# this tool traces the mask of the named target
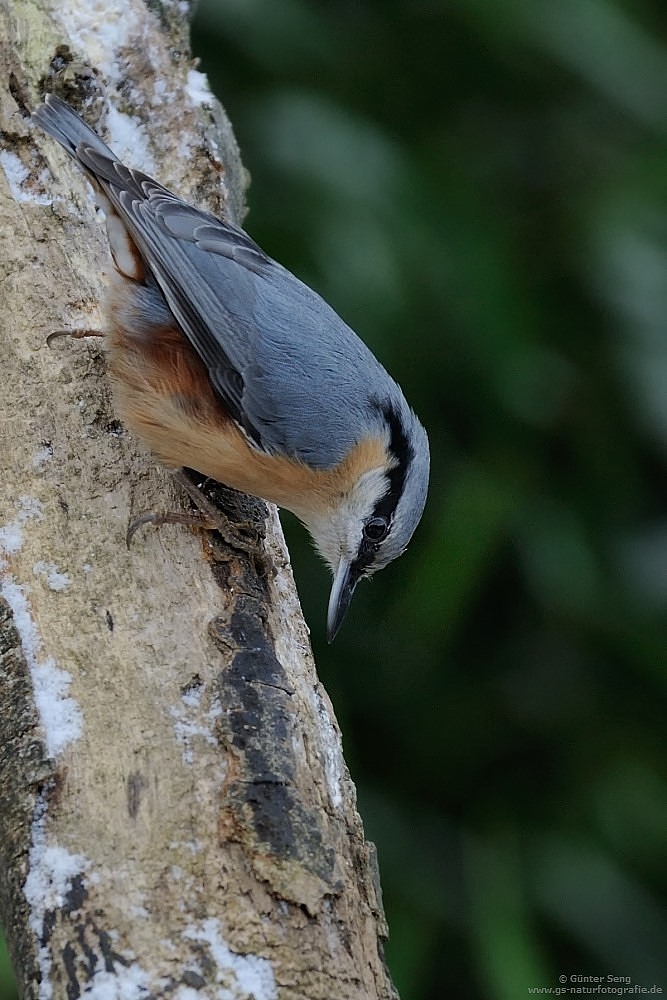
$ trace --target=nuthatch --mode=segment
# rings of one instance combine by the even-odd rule
[[[356,335],[321,298],[270,257],[240,228],[190,206],[141,171],[126,167],[68,105],[51,94],[32,117],[74,157],[92,183],[105,219],[115,269],[107,302],[110,367],[119,414],[168,467],[190,467],[208,477],[291,510],[306,526],[334,577],[328,609],[327,631],[330,642],[338,631],[358,581],[388,564],[404,551],[422,515],[428,486],[429,450],[426,433],[395,382]]]

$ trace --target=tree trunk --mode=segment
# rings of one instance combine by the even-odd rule
[[[238,220],[243,200],[243,173],[229,123],[190,62],[184,4],[45,0],[41,5],[0,0],[1,90],[0,233],[2,396],[0,526],[0,909],[22,998],[214,998],[276,1000],[396,997],[381,956],[384,924],[372,847],[364,839],[331,705],[317,678],[276,512],[251,500],[236,514],[265,535],[266,560],[229,550],[216,535],[173,526],[143,530],[128,551],[124,539],[129,520],[144,510],[174,509],[180,503],[168,476],[114,418],[99,341],[59,340],[52,350],[44,342],[54,329],[102,328],[103,272],[112,266],[90,191],[73,162],[26,118],[48,88],[100,115],[115,153],[201,205]]]

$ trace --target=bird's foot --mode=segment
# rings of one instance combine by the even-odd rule
[[[182,469],[174,473],[175,478],[188,494],[198,510],[189,512],[146,512],[131,522],[126,533],[126,542],[129,547],[136,532],[141,528],[149,524],[159,527],[164,524],[181,524],[219,532],[225,542],[233,549],[263,559],[262,536],[253,522],[234,522],[218,507],[211,502],[187,475]]]

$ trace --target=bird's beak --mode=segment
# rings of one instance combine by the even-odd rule
[[[350,605],[355,588],[359,578],[352,564],[342,556],[335,574],[329,600],[327,620],[327,639],[329,643],[333,641],[340,628],[345,615]]]

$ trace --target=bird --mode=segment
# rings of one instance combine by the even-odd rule
[[[123,422],[147,444],[160,462],[172,469],[190,468],[211,479],[291,511],[304,524],[333,575],[327,614],[327,640],[334,641],[358,583],[403,554],[422,516],[429,486],[429,437],[400,388],[360,338],[319,295],[263,251],[244,230],[186,202],[139,169],[127,167],[69,104],[49,93],[31,119],[71,155],[91,183],[104,216],[114,267],[107,292],[105,333],[116,408]]]

